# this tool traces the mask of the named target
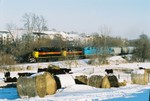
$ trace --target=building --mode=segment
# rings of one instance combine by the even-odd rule
[[[0,31],[0,44],[3,45],[8,44],[12,42],[13,42],[13,38],[10,32],[6,31]]]

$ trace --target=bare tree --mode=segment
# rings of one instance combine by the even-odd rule
[[[7,25],[6,23],[6,28],[10,35],[11,35],[12,39],[12,41],[15,41],[14,36],[12,30],[15,30],[16,29],[16,25],[12,23],[8,23]]]
[[[31,34],[33,32],[41,32],[47,30],[48,30],[47,24],[45,18],[44,17],[40,15],[40,16],[33,13],[28,13],[30,14],[25,13],[23,17],[24,26],[28,34]]]
[[[96,53],[96,59],[97,57],[100,63],[104,63],[108,54],[109,54],[108,51],[109,53],[108,48],[109,48],[108,45],[108,36],[111,32],[110,28],[106,26],[104,26],[100,28],[100,32],[99,33],[95,33],[93,37],[93,45],[91,46],[95,47],[97,52]]]
[[[33,39],[32,33],[34,32],[38,32],[40,34],[36,34],[38,37],[39,42],[38,40],[39,43],[41,38],[40,32],[41,33],[43,31],[48,30],[48,29],[45,18],[42,16],[37,15],[33,13],[28,13],[30,14],[25,13],[23,16],[24,27],[27,33],[25,40],[26,39],[25,41],[26,43],[25,47],[26,45],[26,49],[30,49],[32,46],[33,45],[29,43],[33,43],[34,40]]]
[[[133,58],[137,61],[141,62],[145,62],[146,60],[150,60],[150,51],[149,53],[150,47],[150,41],[147,35],[143,34],[142,34],[138,37],[141,37],[139,39],[135,40],[135,48],[136,46],[135,52],[133,56]]]
[[[66,41],[63,40],[62,35],[61,36],[58,32],[51,41],[51,47],[58,47],[63,48],[61,47],[66,47]]]

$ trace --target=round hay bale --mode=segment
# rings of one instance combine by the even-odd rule
[[[36,85],[34,79],[32,78],[23,77],[19,77],[17,81],[17,90],[20,97],[25,97],[26,96],[30,97],[34,97],[38,94],[36,92],[35,85]]]
[[[110,88],[111,86],[107,76],[106,76],[102,79],[101,88]]]
[[[37,82],[36,86],[38,95],[44,97],[44,95],[50,95],[55,93],[56,91],[57,85],[56,87],[56,82],[52,75],[50,73],[46,72],[42,75],[40,75],[36,76],[36,84]],[[40,93],[43,92],[45,93]]]
[[[63,88],[73,85],[75,85],[75,81],[72,76],[71,74],[59,74],[61,75],[56,75],[59,80],[60,84],[61,87],[59,88]]]
[[[145,69],[148,74],[150,74],[150,69]]]
[[[126,86],[127,84],[128,83],[124,80],[123,82],[119,82],[118,85],[121,86]]]
[[[87,76],[83,75],[79,75],[81,76],[76,76],[75,79],[76,84],[87,84]]]
[[[134,70],[131,74],[131,80],[133,84],[137,84],[146,85],[148,84],[148,74],[146,70]]]
[[[48,70],[54,69],[59,70],[60,68],[61,67],[51,64],[48,65]]]
[[[36,74],[29,77],[19,77],[18,81],[17,82],[17,90],[20,97],[28,96],[29,97],[36,97],[34,96],[45,97],[43,96],[53,94],[55,93],[57,88],[55,79],[53,77],[50,73],[46,72],[42,72],[37,74]]]
[[[97,75],[92,75],[92,76],[88,78],[87,85],[94,87],[99,88],[101,87],[101,83],[102,83],[103,76]]]
[[[110,86],[113,87],[119,87],[118,82],[118,80],[116,76],[114,75],[109,75],[107,76],[110,83]]]

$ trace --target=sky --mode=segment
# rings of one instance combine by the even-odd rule
[[[6,24],[10,24],[10,23],[15,25],[19,28],[23,28],[23,15],[26,13],[35,13],[35,14],[40,16],[41,15],[47,20],[47,24],[49,29],[53,29],[53,28],[59,31],[64,31],[69,32],[74,31],[74,32],[91,34],[92,33],[96,32],[100,33],[106,26],[110,31],[111,32],[107,35],[131,39],[138,38],[140,34],[144,33],[150,37],[150,0],[0,0],[0,27],[1,31],[6,29]]]

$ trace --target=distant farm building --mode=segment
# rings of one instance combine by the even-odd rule
[[[8,44],[12,42],[13,41],[13,37],[12,37],[10,32],[6,31],[0,31],[0,44]]]

